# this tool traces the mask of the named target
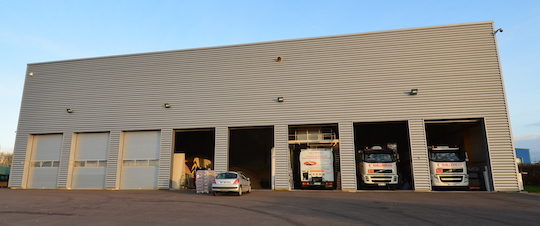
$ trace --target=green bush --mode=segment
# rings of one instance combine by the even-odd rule
[[[536,163],[532,164],[519,164],[519,169],[522,174],[524,185],[529,186],[540,186],[540,163]]]

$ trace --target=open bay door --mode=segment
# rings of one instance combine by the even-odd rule
[[[105,171],[107,162],[106,162],[108,151],[108,147],[109,133],[81,133],[76,135],[76,147],[74,155],[72,182],[72,188],[77,189],[105,189]]]
[[[33,135],[32,140],[31,155],[30,159],[28,181],[28,188],[41,188],[48,189],[57,188],[57,181],[59,164],[60,154],[62,146],[63,134],[51,134],[49,135]]]
[[[121,176],[120,189],[157,189],[157,179],[159,159],[160,141],[160,131],[143,131],[139,132],[124,132],[122,171]]]

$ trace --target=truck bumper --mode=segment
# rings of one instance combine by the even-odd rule
[[[398,183],[398,175],[394,174],[369,174],[363,176],[363,180],[364,184],[369,185],[383,186],[390,185],[397,185]]]
[[[432,175],[432,186],[439,186],[444,187],[442,186],[455,187],[464,187],[469,186],[469,180],[468,175],[464,174],[434,174],[436,175]]]
[[[333,188],[334,184],[334,182],[320,182],[306,181],[302,181],[301,183],[301,187],[304,188]]]

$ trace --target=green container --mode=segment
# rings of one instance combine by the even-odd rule
[[[0,166],[0,175],[9,175],[10,173],[10,167],[4,166]]]

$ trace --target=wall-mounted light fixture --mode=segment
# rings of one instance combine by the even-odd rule
[[[496,33],[501,32],[502,34],[503,30],[502,28],[499,28],[493,32],[493,35],[498,34]]]
[[[277,96],[276,101],[282,103],[280,102],[284,102],[284,97],[278,97]]]
[[[34,76],[34,72],[28,72],[28,75],[32,77]]]
[[[282,62],[283,60],[283,58],[279,56],[275,58],[274,61],[277,62]]]
[[[163,106],[165,108],[171,108],[171,105],[168,103],[164,103]]]
[[[75,111],[71,108],[66,108],[67,113],[72,113]]]
[[[417,95],[418,93],[418,89],[411,89],[409,93],[407,94],[412,95]]]

